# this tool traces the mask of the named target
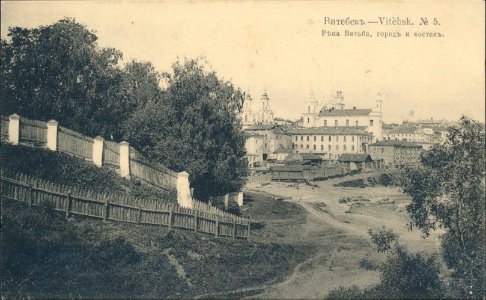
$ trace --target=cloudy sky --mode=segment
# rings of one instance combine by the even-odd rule
[[[485,101],[484,50],[484,0],[466,1],[428,1],[426,5],[420,1],[234,1],[195,1],[187,2],[165,1],[119,2],[97,1],[1,1],[1,36],[5,39],[9,26],[34,27],[51,24],[65,16],[74,18],[96,32],[100,46],[115,47],[123,52],[125,61],[132,59],[152,62],[158,70],[169,71],[172,63],[179,58],[204,56],[212,67],[221,77],[250,92],[255,100],[265,89],[271,99],[271,105],[277,116],[295,119],[299,117],[311,89],[321,102],[328,101],[331,92],[342,89],[347,106],[374,107],[375,96],[380,90],[383,95],[385,121],[399,121],[410,116],[410,112],[414,110],[414,118],[456,119],[465,114],[484,121]],[[336,19],[348,18],[377,22],[379,17],[410,17],[415,26],[383,26],[375,24],[340,26],[324,25],[324,17]],[[374,37],[323,37],[320,32],[324,29],[342,33],[346,30],[370,32]],[[439,32],[445,36],[441,38],[403,38],[405,32]],[[401,32],[402,38],[377,38],[377,31]],[[427,17],[430,25],[418,25],[421,17]],[[437,18],[440,25],[433,26],[433,18]]]

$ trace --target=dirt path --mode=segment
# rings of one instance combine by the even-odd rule
[[[366,178],[374,174],[366,173],[343,178],[335,179],[318,183],[318,187],[311,187],[303,184],[296,187],[286,183],[273,183],[263,186],[256,184],[248,188],[254,191],[263,192],[284,197],[288,201],[301,205],[309,214],[301,232],[303,239],[315,244],[321,251],[296,266],[291,275],[281,282],[270,285],[251,288],[255,291],[263,289],[262,293],[249,297],[253,298],[288,299],[302,298],[309,299],[324,298],[331,288],[355,285],[363,287],[373,285],[379,281],[379,273],[375,271],[368,271],[359,267],[359,259],[366,258],[378,261],[384,258],[370,245],[368,232],[370,228],[377,229],[385,226],[392,229],[399,234],[401,241],[414,251],[438,251],[438,242],[435,238],[422,239],[419,232],[407,230],[406,224],[408,219],[405,212],[396,210],[382,211],[373,206],[357,208],[356,212],[349,213],[349,204],[338,203],[341,197],[363,197],[372,202],[376,202],[385,198],[400,202],[407,198],[396,188],[375,187],[371,188],[339,188],[332,185],[346,180]],[[328,227],[339,230],[341,234],[317,238],[311,234]]]

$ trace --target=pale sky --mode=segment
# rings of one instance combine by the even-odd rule
[[[311,89],[318,99],[327,101],[333,91],[342,89],[347,107],[370,108],[374,106],[377,92],[382,91],[384,120],[389,122],[409,118],[409,112],[413,110],[415,118],[427,118],[457,120],[463,113],[480,121],[485,119],[484,24],[484,1],[385,1],[194,1],[190,2],[170,1],[115,2],[101,1],[45,1],[1,2],[1,36],[5,39],[9,26],[34,27],[51,24],[64,17],[72,17],[97,33],[99,46],[113,47],[123,52],[125,60],[151,61],[159,71],[170,71],[170,65],[179,58],[204,56],[218,75],[244,90],[249,90],[255,101],[266,88],[275,116],[296,119],[300,116]],[[379,17],[410,17],[415,26],[382,26],[378,24],[340,26],[324,25],[324,17],[336,19],[347,18],[377,21]],[[376,31],[399,32],[441,32],[444,38],[377,38]],[[374,37],[322,37],[322,29],[337,31],[369,31]],[[420,17],[437,18],[440,25],[419,26]]]

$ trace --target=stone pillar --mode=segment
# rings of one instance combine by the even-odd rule
[[[129,177],[130,173],[130,166],[129,147],[129,143],[125,141],[123,141],[119,144],[120,166],[120,176],[123,177]]]
[[[237,202],[239,207],[243,206],[243,192],[239,192],[237,198]]]
[[[103,163],[104,140],[102,137],[98,136],[94,138],[92,154],[92,158],[93,162],[97,167],[101,167]]]
[[[11,144],[15,145],[19,145],[20,131],[20,118],[17,114],[13,114],[9,116],[8,138]]]
[[[193,205],[189,180],[189,175],[187,172],[183,171],[178,173],[176,188],[177,190],[177,201],[179,205],[180,206],[186,208],[191,208],[194,206]]]
[[[51,120],[47,122],[47,148],[52,151],[56,151],[57,149],[57,144],[58,126],[58,122],[54,120]]]
[[[229,194],[225,194],[227,195],[224,195],[224,210],[228,210],[229,206]]]

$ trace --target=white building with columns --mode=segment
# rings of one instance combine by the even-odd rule
[[[344,97],[342,91],[337,91],[331,97],[330,101],[325,105],[320,105],[318,101],[311,95],[310,99],[306,102],[305,109],[302,116],[302,126],[307,128],[312,127],[357,127],[366,126],[365,131],[370,132],[373,136],[373,141],[383,140],[382,119],[382,105],[383,101],[380,94],[377,95],[375,107],[370,109],[363,109],[354,107],[350,108],[345,108]]]

